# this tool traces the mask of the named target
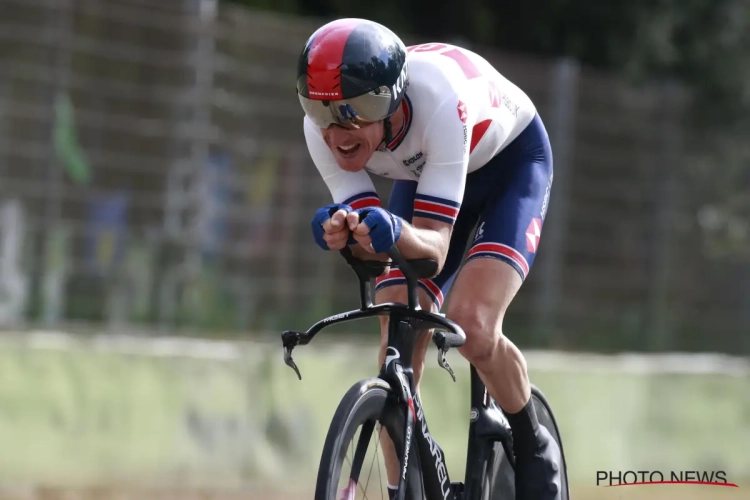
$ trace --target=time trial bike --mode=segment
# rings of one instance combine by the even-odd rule
[[[462,346],[467,338],[460,326],[443,315],[420,309],[418,297],[418,279],[434,276],[438,263],[429,259],[406,260],[394,245],[388,253],[391,262],[357,260],[347,246],[340,252],[359,278],[360,308],[328,317],[316,323],[305,332],[285,331],[282,335],[284,359],[301,380],[300,372],[292,357],[292,350],[299,345],[306,345],[323,329],[334,324],[376,316],[388,316],[388,344],[384,362],[378,375],[355,383],[340,402],[329,428],[320,460],[314,500],[389,499],[383,484],[374,485],[375,491],[367,491],[373,471],[362,470],[375,459],[365,460],[368,448],[374,440],[377,455],[378,435],[385,428],[400,460],[397,500],[511,500],[515,498],[512,436],[506,416],[488,393],[475,368],[470,365],[470,410],[467,459],[464,482],[451,482],[443,452],[428,428],[424,408],[415,388],[412,364],[412,356],[418,340],[423,333],[433,330],[432,340],[438,349],[438,365],[447,370],[455,382],[455,374],[445,358],[449,348]],[[373,305],[371,280],[382,274],[390,264],[396,264],[406,278],[409,304],[385,303]],[[540,425],[545,426],[560,447],[561,500],[569,500],[568,480],[560,433],[549,404],[540,390],[532,384],[532,396]],[[342,474],[344,464],[349,465],[349,473]]]

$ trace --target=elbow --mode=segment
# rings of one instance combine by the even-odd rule
[[[415,218],[415,227],[404,226],[410,228],[405,232],[407,241],[402,250],[405,258],[410,259],[429,259],[436,263],[434,274],[430,278],[437,276],[442,270],[446,260],[450,243],[453,226],[446,223],[429,219]]]
[[[428,278],[433,278],[442,272],[444,266],[447,258],[450,244],[450,232],[446,235],[445,233],[439,241],[425,249],[425,257],[436,262],[437,264],[435,273]]]
[[[443,226],[433,229],[438,237],[431,242],[432,244],[427,245],[424,252],[426,258],[433,260],[437,263],[437,268],[435,274],[429,278],[433,278],[441,272],[445,264],[449,250],[452,233],[452,226]]]
[[[453,229],[453,225],[441,228],[441,235],[440,242],[435,251],[435,259],[438,263],[438,271],[436,275],[441,272],[444,266],[449,252]]]
[[[429,276],[430,279],[435,277],[442,272],[447,256],[447,249],[444,250],[440,248],[435,247],[430,249],[428,256],[429,259],[434,261],[437,263],[436,270],[432,276]]]

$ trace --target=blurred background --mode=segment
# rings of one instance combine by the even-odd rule
[[[319,251],[309,233],[309,219],[330,197],[306,150],[294,82],[297,55],[315,28],[337,17],[364,17],[387,24],[409,44],[433,41],[455,43],[479,52],[532,97],[548,130],[555,154],[555,179],[545,232],[535,266],[506,317],[506,333],[527,353],[532,380],[547,394],[561,426],[573,491],[580,498],[606,498],[595,483],[597,470],[723,470],[740,488],[674,490],[675,498],[750,498],[750,137],[750,8],[747,0],[584,1],[576,0],[431,2],[399,0],[359,3],[328,0],[0,0],[0,491],[1,498],[309,498],[325,433],[340,397],[358,379],[376,373],[377,322],[352,323],[295,352],[303,381],[283,365],[278,334],[284,329],[304,329],[321,317],[357,307],[355,276],[339,256]],[[429,358],[422,395],[433,432],[445,450],[453,480],[462,480],[468,408],[468,370],[458,353],[451,354],[459,381],[454,384]],[[665,498],[666,490],[642,490],[610,498]],[[387,200],[389,183],[375,179],[382,200]]]

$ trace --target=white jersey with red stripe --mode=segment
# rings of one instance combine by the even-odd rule
[[[405,118],[403,126],[393,132],[393,139],[386,149],[376,151],[368,162],[365,171],[348,172],[341,169],[323,139],[321,131],[306,117],[304,121],[304,130],[309,151],[336,203],[347,203],[355,209],[380,204],[369,173],[393,179],[418,181],[413,216],[431,218],[454,223],[463,197],[467,174],[480,169],[517,137],[535,117],[536,110],[530,98],[479,55],[463,48],[441,43],[431,43],[409,47],[407,60],[410,81],[402,106]]]

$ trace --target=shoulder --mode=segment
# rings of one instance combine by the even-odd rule
[[[322,141],[322,134],[319,128],[316,126],[314,124],[306,114],[303,119],[303,126],[305,137],[308,143],[312,140],[318,139]]]
[[[465,96],[469,94],[466,79],[461,76],[460,69],[456,68],[451,60],[440,55],[438,51],[432,52],[412,52],[409,56],[409,85],[407,92],[413,114],[414,129],[422,138],[429,139],[424,136],[425,132],[432,134],[436,126],[445,121],[447,113],[454,117],[458,117],[457,105],[461,100],[466,101]]]
[[[453,95],[459,97],[465,102],[473,101],[480,94],[489,96],[489,90],[493,88],[503,93],[518,96],[525,93],[484,57],[466,48],[444,43],[429,43],[408,47],[408,60],[409,65],[411,96],[432,98],[432,100],[442,100]],[[478,99],[482,104],[484,99]]]
[[[309,154],[314,163],[323,174],[330,174],[339,170],[338,165],[333,154],[330,150],[323,137],[321,130],[305,115],[303,121],[304,135]]]
[[[433,43],[410,47],[408,56],[409,82],[408,94],[413,100],[426,101],[433,105],[444,100],[450,96],[462,93],[466,83],[466,78],[462,76],[460,69],[450,58],[443,55],[446,49],[451,46],[439,43]]]
[[[321,130],[306,116],[303,119],[303,126],[305,139],[308,149],[313,156],[320,155],[328,156],[325,154],[332,155],[323,137]]]
[[[455,108],[461,104],[466,107],[470,118],[478,113],[480,109],[489,106],[492,88],[502,91],[513,85],[505,78],[483,57],[468,49],[444,43],[430,43],[408,47],[408,58],[410,83],[407,93],[414,102],[418,112],[434,115],[434,112],[443,106]]]
[[[410,78],[433,80],[435,84],[454,88],[461,88],[466,87],[466,83],[476,80],[494,79],[500,72],[481,55],[468,49],[454,45],[436,42],[407,47],[408,55],[407,59],[409,66]]]
[[[410,47],[408,60],[410,67],[410,88],[407,92],[418,107],[430,115],[429,122],[438,128],[442,128],[442,122],[459,113],[462,117],[462,122],[470,127],[479,121],[493,120],[505,132],[521,130],[536,112],[533,102],[525,92],[497,70],[492,64],[479,54],[465,48],[443,43],[433,43]]]

